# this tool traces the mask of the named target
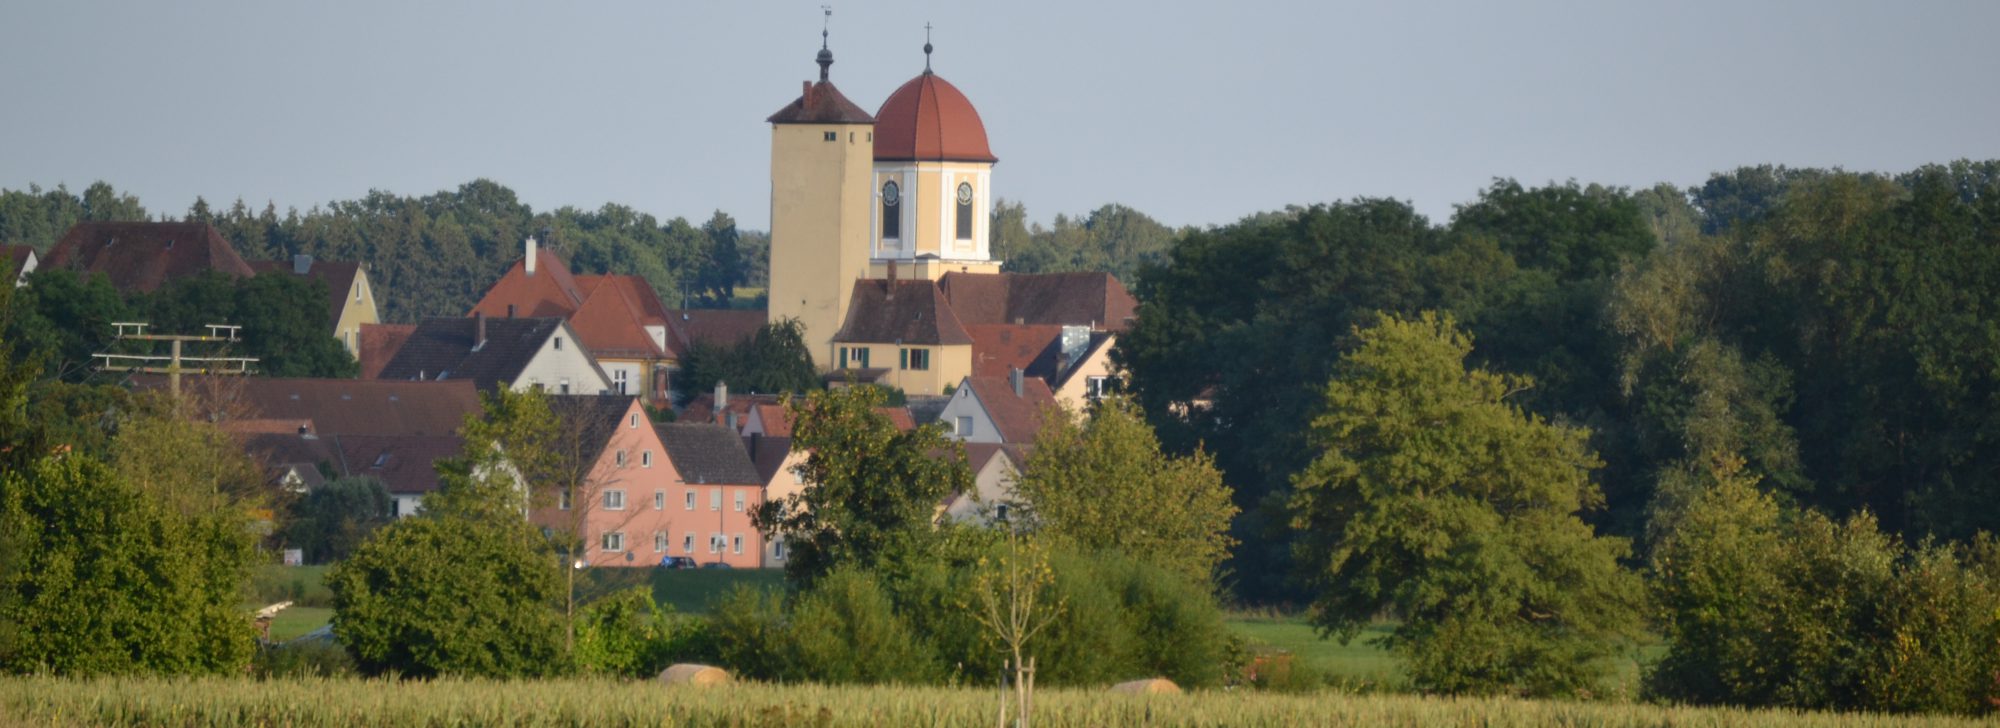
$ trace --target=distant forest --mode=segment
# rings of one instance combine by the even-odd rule
[[[84,221],[184,220],[210,222],[248,259],[288,259],[294,255],[367,263],[387,322],[411,322],[426,316],[460,316],[521,253],[523,239],[532,234],[563,256],[580,273],[633,273],[648,279],[665,304],[675,307],[762,306],[757,296],[738,296],[738,286],[762,291],[768,277],[768,233],[739,229],[731,216],[720,210],[698,225],[680,217],[663,221],[623,205],[607,204],[592,212],[569,207],[538,213],[503,185],[483,179],[418,198],[374,190],[363,198],[281,212],[269,202],[259,211],[240,199],[220,210],[201,198],[181,216],[148,210],[139,199],[100,180],[78,194],[63,187],[0,191],[0,244],[27,244],[45,252],[73,224]],[[1084,216],[1057,215],[1052,225],[1029,224],[1024,206],[1002,200],[995,207],[993,248],[1015,272],[1109,271],[1129,279],[1142,264],[1162,261],[1180,232],[1121,205],[1106,205]]]

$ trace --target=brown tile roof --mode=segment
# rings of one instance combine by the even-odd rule
[[[381,372],[394,357],[416,329],[415,324],[363,324],[360,328],[359,358],[361,379],[379,379]]]
[[[641,276],[625,274],[575,275],[578,290],[587,298],[593,294],[600,285],[609,284],[616,287],[640,309],[642,321],[647,324],[664,324],[668,313],[652,286]]]
[[[803,84],[803,95],[766,119],[773,124],[873,124],[874,118],[848,99],[829,81],[822,79],[819,83],[808,81]]]
[[[753,407],[764,427],[764,436],[771,437],[791,438],[792,434],[792,421],[790,414],[782,404],[767,404],[759,403]],[[898,431],[905,432],[915,429],[916,425],[915,419],[907,408],[883,406],[874,408],[876,413],[886,417]]]
[[[748,436],[742,438],[745,449],[757,470],[760,482],[768,484],[779,474],[779,470],[790,454],[792,441],[790,437]]]
[[[512,384],[538,353],[549,338],[559,334],[572,336],[561,318],[486,319],[487,341],[474,351],[475,318],[427,318],[420,323],[378,376],[385,380],[471,380],[481,389],[495,388],[503,383]]]
[[[1031,370],[1034,364],[1050,352],[1052,346],[1059,346],[1062,327],[1058,325],[977,324],[965,326],[973,339],[971,375],[983,377],[1006,377],[1011,369]]]
[[[666,320],[669,330],[670,344],[677,356],[683,356],[697,341],[717,346],[728,346],[752,339],[767,322],[767,311],[761,310],[707,309],[668,310]]]
[[[549,405],[565,432],[576,433],[581,450],[577,453],[583,463],[594,463],[626,420],[637,398],[629,395],[597,394],[593,395],[552,395],[548,397]]]
[[[329,297],[329,325],[338,324],[340,316],[346,305],[355,279],[360,273],[360,265],[354,262],[342,261],[314,261],[311,256],[299,256],[292,261],[250,261],[249,265],[259,275],[278,273],[297,275],[323,281],[326,285]],[[298,269],[302,267],[307,268],[302,274]]]
[[[886,280],[859,280],[854,283],[849,311],[844,325],[832,339],[837,342],[872,343],[897,343],[931,345],[956,345],[971,344],[972,340],[937,285],[930,280],[905,280],[892,283]]]
[[[1122,331],[1136,311],[1136,301],[1114,275],[1098,272],[1031,274],[985,274],[952,272],[944,275],[937,283],[962,323],[973,325],[989,324],[1084,325],[1096,329]]]
[[[509,306],[513,307],[512,316],[522,318],[566,317],[582,305],[584,298],[569,269],[557,255],[546,247],[537,247],[537,271],[532,275],[527,274],[523,260],[517,260],[488,290],[467,315],[484,312],[489,318],[506,318],[510,316]]]
[[[677,422],[726,424],[726,414],[715,412],[713,393],[706,393],[695,396],[682,410],[677,417]],[[730,392],[728,396],[727,412],[736,414],[738,430],[747,423],[748,415],[752,407],[762,404],[775,404],[781,402],[780,395]]]
[[[9,270],[17,274],[21,271],[30,257],[37,256],[34,247],[27,245],[0,245],[0,256],[10,261],[11,265]]]
[[[652,360],[662,358],[664,354],[647,330],[643,306],[627,293],[628,285],[605,280],[615,276],[586,276],[591,279],[583,304],[567,317],[577,337],[595,356],[611,358]]]
[[[964,382],[994,422],[1003,442],[1017,444],[1032,443],[1041,426],[1044,409],[1057,406],[1050,387],[1041,378],[1023,377],[1023,394],[1019,396],[1015,394],[1008,377],[968,377]]]
[[[104,273],[114,287],[121,291],[152,292],[174,279],[191,277],[211,270],[234,276],[249,277],[255,272],[214,228],[206,223],[88,222],[75,224],[50,251],[43,265],[89,273]]]
[[[435,465],[435,461],[459,456],[464,443],[457,435],[412,437],[405,436],[347,435],[334,438],[341,460],[338,468],[347,477],[370,476],[382,481],[389,492],[397,494],[416,494],[427,493],[438,488],[439,478]]]
[[[322,436],[357,434],[395,436],[449,435],[457,432],[467,415],[482,411],[478,394],[471,381],[419,382],[370,380],[245,377],[187,377],[183,388],[212,400],[211,408],[234,420],[311,421],[315,433]],[[166,377],[158,375],[133,375],[132,382],[137,389],[159,390],[168,387]]]
[[[733,430],[721,425],[693,423],[662,423],[654,426],[675,468],[687,483],[735,485],[762,485],[765,481],[747,454],[743,440]]]
[[[966,442],[964,446],[966,453],[966,459],[971,471],[975,475],[995,457],[1004,453],[1016,468],[1024,467],[1026,446],[1012,443],[978,443]]]

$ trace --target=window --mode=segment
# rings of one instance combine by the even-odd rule
[[[612,369],[614,388],[615,392],[621,395],[628,394],[628,372],[623,369]]]
[[[720,488],[710,490],[711,511],[720,511],[722,503],[722,492]]]
[[[775,540],[772,544],[772,552],[774,560],[783,560],[785,557],[785,545],[783,540]]]
[[[1092,376],[1087,378],[1085,388],[1087,397],[1092,400],[1096,400],[1100,399],[1108,393],[1109,382],[1109,378],[1104,376]]]
[[[656,511],[663,510],[665,505],[666,496],[664,490],[656,490],[654,500],[654,507]]]
[[[642,451],[641,463],[642,467],[650,468],[652,464],[651,454],[650,450]]]
[[[733,504],[735,512],[744,512],[746,503],[746,496],[745,492],[739,490],[734,493],[734,500]]]
[[[628,429],[635,429],[638,427],[639,417],[637,413],[628,414]]]
[[[570,510],[572,506],[571,499],[572,495],[569,489],[565,488],[559,492],[559,510]]]
[[[687,532],[684,537],[683,546],[684,553],[690,554],[694,553],[693,540],[695,536],[693,532]]]
[[[961,437],[969,437],[973,435],[974,425],[974,418],[970,416],[959,416],[957,419],[957,434]]]
[[[844,366],[851,366],[851,368],[864,369],[869,368],[869,349],[866,347],[856,347],[851,350],[851,356],[844,357]]]
[[[668,537],[665,532],[655,531],[654,548],[655,553],[664,553],[667,549]]]
[[[358,303],[363,300],[363,286],[357,283],[354,288],[354,301]]]
[[[740,534],[732,537],[732,552],[736,554],[743,554],[743,539]]]
[[[623,537],[622,532],[612,532],[604,534],[602,541],[603,550],[609,552],[619,552],[624,550]]]
[[[625,450],[620,449],[615,452],[615,464],[619,467],[625,467],[628,461],[627,454]]]
[[[881,215],[882,239],[900,239],[899,187],[895,181],[889,181],[883,185],[881,195],[882,202]]]
[[[559,383],[559,393],[565,395],[570,394],[571,391],[569,378],[562,378]]]
[[[1003,523],[1008,521],[1009,513],[1009,505],[1004,503],[996,505],[996,520]]]
[[[929,369],[930,359],[930,351],[925,349],[902,349],[898,360],[902,369],[923,371]]]
[[[720,553],[724,546],[724,538],[722,534],[718,533],[711,535],[708,552],[712,554],[716,553]]]
[[[823,137],[824,141],[831,142],[838,141],[837,132],[833,131],[825,131]]]
[[[969,183],[961,183],[957,190],[957,204],[956,235],[957,239],[969,241],[973,238],[973,189]]]
[[[696,506],[696,497],[695,493],[691,488],[685,492],[685,510],[694,510]]]
[[[516,304],[507,304],[506,318],[511,319],[515,317],[516,313]]]
[[[609,490],[604,493],[604,507],[608,510],[623,510],[625,507],[625,493],[621,490]]]
[[[563,339],[560,335],[553,338],[554,349],[558,351],[563,350]]]

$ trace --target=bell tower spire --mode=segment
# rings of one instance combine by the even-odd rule
[[[830,5],[821,5],[824,14],[822,34],[822,47],[817,56],[817,62],[820,68],[819,80],[826,83],[829,79],[829,71],[834,59],[828,45],[830,18],[832,10]]]

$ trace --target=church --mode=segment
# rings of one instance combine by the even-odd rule
[[[829,79],[833,58],[823,35],[817,81],[804,81],[799,97],[772,115],[769,319],[799,320],[814,359],[833,381],[871,382],[899,388],[911,396],[939,396],[969,377],[1008,376],[1016,371],[1046,380],[1052,390],[1078,393],[1079,399],[1101,394],[1109,373],[1108,351],[1135,312],[1136,302],[1120,282],[1108,273],[1019,274],[1002,272],[989,238],[995,157],[979,112],[965,94],[931,69],[932,45],[925,43],[923,71],[899,87],[871,114],[842,94]]]

